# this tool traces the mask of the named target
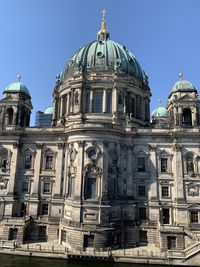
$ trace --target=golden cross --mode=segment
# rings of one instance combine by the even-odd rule
[[[103,20],[105,20],[106,15],[107,11],[105,9],[101,11]]]

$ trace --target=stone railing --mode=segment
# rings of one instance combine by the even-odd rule
[[[198,251],[199,253],[200,247],[200,242],[198,242],[194,244],[185,249],[180,251],[176,250],[169,250],[168,253],[167,257],[173,259],[185,259],[185,260],[190,257],[197,253]]]

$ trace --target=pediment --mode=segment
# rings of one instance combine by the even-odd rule
[[[190,101],[188,102],[192,101],[194,101],[198,100],[194,97],[190,95],[186,94],[182,96],[177,100],[180,101]]]
[[[189,204],[188,207],[188,209],[200,209],[200,204]]]
[[[26,145],[24,145],[21,151],[23,154],[31,154],[35,153],[35,149],[34,151],[30,146]]]

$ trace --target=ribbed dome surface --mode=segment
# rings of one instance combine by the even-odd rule
[[[49,107],[48,107],[44,110],[44,114],[53,114],[53,110],[54,110],[52,106]]]
[[[168,117],[168,112],[166,108],[161,106],[158,108],[154,109],[151,115],[152,118],[159,117]]]
[[[134,56],[126,47],[119,44],[111,40],[107,39],[107,40],[98,41],[94,41],[87,44],[78,50],[70,59],[66,65],[64,71],[62,75],[62,80],[74,74],[78,70],[82,70],[83,72],[96,71],[101,71],[116,70],[118,69],[123,71],[128,74],[133,76],[139,80],[139,81],[143,82],[144,78],[143,72],[139,64]]]
[[[20,82],[17,82],[13,83],[7,86],[7,87],[4,91],[3,93],[10,93],[8,92],[17,93],[23,93],[30,97],[30,94],[26,86]]]

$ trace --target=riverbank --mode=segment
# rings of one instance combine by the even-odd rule
[[[131,263],[136,263],[158,265],[171,265],[200,266],[199,254],[192,257],[184,258],[177,254],[176,258],[172,257],[172,253],[168,252],[161,252],[159,248],[151,246],[147,246],[132,248],[111,250],[105,251],[95,251],[89,249],[85,251],[69,250],[65,246],[54,243],[42,243],[24,244],[18,247],[15,246],[11,247],[7,247],[5,246],[0,248],[0,254],[9,254],[22,256],[37,257],[51,258],[71,260],[85,260],[104,261],[108,262]]]

